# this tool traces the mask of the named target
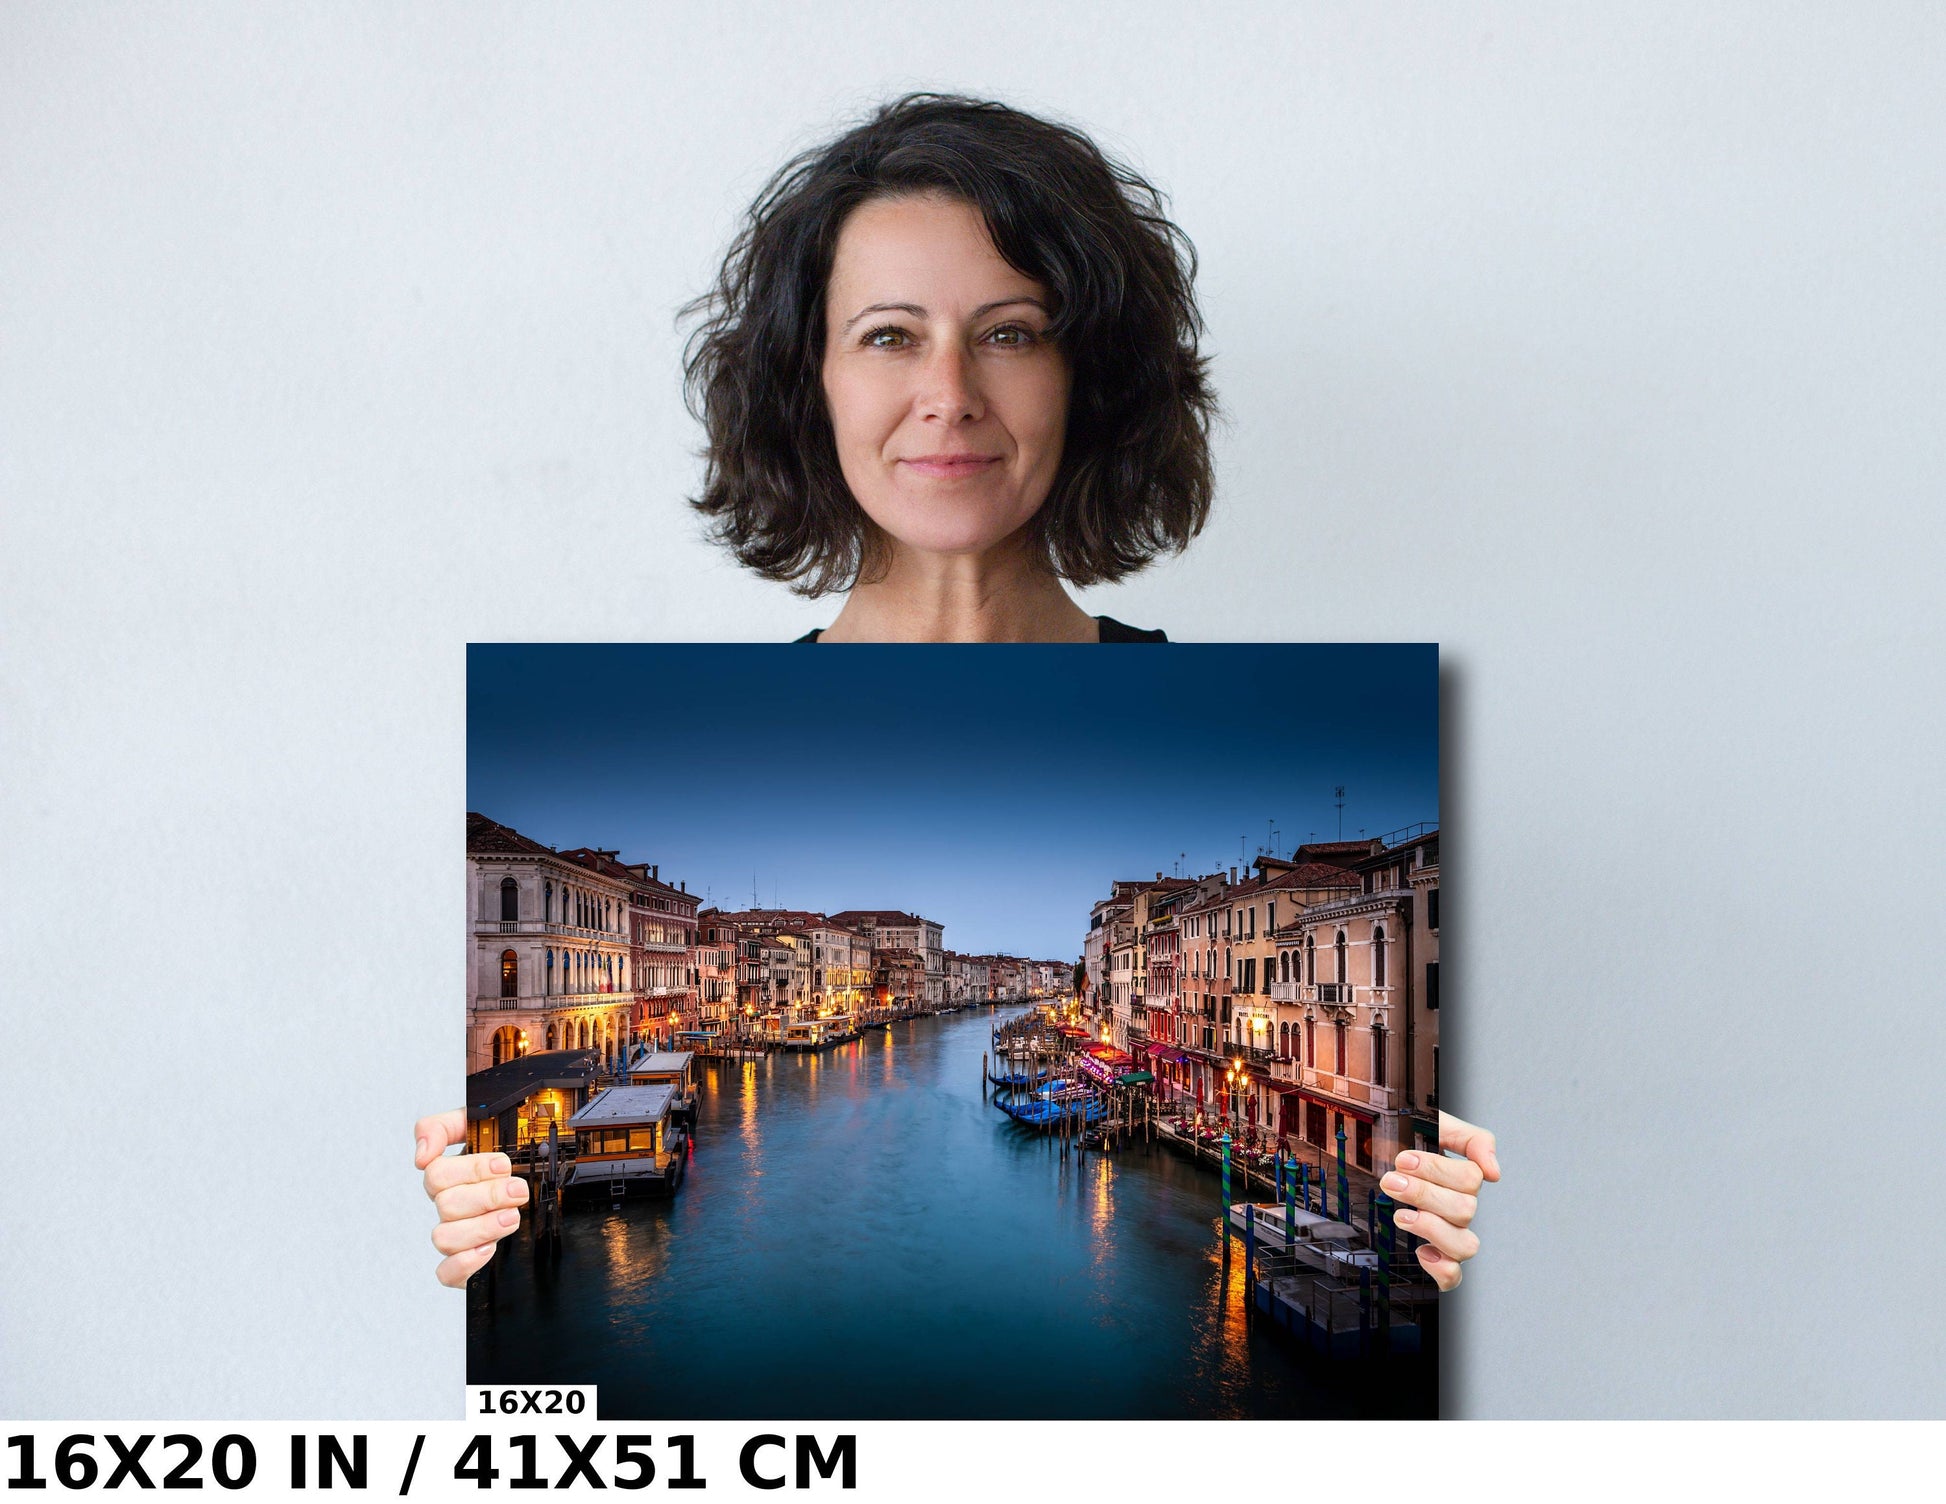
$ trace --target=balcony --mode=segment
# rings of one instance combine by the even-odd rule
[[[1278,981],[1270,983],[1269,992],[1271,1000],[1277,1003],[1294,1004],[1300,1002],[1303,983]]]
[[[1364,1105],[1379,1111],[1393,1111],[1395,1104],[1395,1093],[1392,1088],[1375,1086],[1363,1080],[1307,1066],[1303,1068],[1301,1084],[1326,1095],[1333,1096],[1345,1101]]]
[[[1355,987],[1348,983],[1321,983],[1315,985],[1316,1001],[1322,1005],[1349,1007],[1353,1005],[1355,998]]]
[[[544,935],[566,940],[582,940],[619,945],[629,944],[627,935],[619,931],[569,925],[565,923],[533,919],[510,920],[482,918],[475,923],[475,934],[501,934]]]
[[[606,1006],[625,1006],[633,1003],[633,994],[619,991],[577,994],[530,994],[511,997],[481,995],[475,998],[473,1005],[477,1011],[529,1011],[536,1012]]]

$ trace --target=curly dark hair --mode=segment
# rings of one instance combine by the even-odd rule
[[[885,543],[843,481],[822,384],[826,289],[842,224],[866,200],[937,191],[977,207],[1001,257],[1054,294],[1048,333],[1070,362],[1071,390],[1063,457],[1052,491],[1030,525],[1056,575],[1082,586],[1118,580],[1193,539],[1207,520],[1214,485],[1207,435],[1218,408],[1196,343],[1204,328],[1193,294],[1196,254],[1154,187],[1076,130],[991,101],[919,92],[890,102],[837,139],[793,158],[763,187],[727,255],[713,290],[684,308],[684,318],[702,318],[685,350],[685,394],[707,435],[705,490],[691,502],[743,565],[811,597],[882,574]]]

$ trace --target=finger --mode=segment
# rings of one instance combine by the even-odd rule
[[[1463,1155],[1480,1166],[1486,1180],[1497,1182],[1500,1178],[1500,1170],[1497,1162],[1495,1137],[1490,1131],[1441,1111],[1439,1115],[1439,1142],[1442,1150],[1450,1150]]]
[[[466,1121],[464,1109],[456,1109],[422,1118],[415,1124],[414,1132],[416,1142],[415,1167],[422,1170],[435,1158],[444,1153],[445,1149],[466,1139]]]
[[[435,1247],[443,1254],[451,1255],[477,1247],[482,1243],[494,1242],[514,1231],[518,1225],[519,1213],[511,1208],[466,1219],[439,1222],[430,1234]]]
[[[1478,1236],[1467,1229],[1455,1226],[1439,1216],[1429,1212],[1401,1208],[1393,1214],[1396,1225],[1435,1246],[1443,1256],[1457,1263],[1469,1259],[1477,1253],[1480,1246]]]
[[[1469,1159],[1443,1154],[1436,1155],[1407,1150],[1397,1156],[1396,1169],[1470,1195],[1477,1193],[1484,1179],[1482,1168]]]
[[[428,1197],[436,1199],[439,1194],[455,1185],[509,1175],[512,1169],[511,1162],[504,1153],[437,1157],[426,1167],[424,1181]]]
[[[1454,1225],[1463,1227],[1469,1224],[1477,1210],[1477,1198],[1472,1195],[1449,1189],[1424,1179],[1406,1176],[1394,1171],[1386,1174],[1380,1181],[1381,1189],[1396,1200],[1443,1218]]]
[[[1420,1246],[1417,1251],[1421,1264],[1434,1279],[1437,1286],[1442,1293],[1458,1287],[1462,1277],[1462,1269],[1460,1264],[1440,1253],[1434,1245],[1428,1243]]]
[[[519,1207],[530,1198],[525,1179],[509,1175],[479,1181],[462,1183],[442,1191],[433,1198],[442,1221],[459,1220],[510,1207]]]
[[[470,1277],[489,1261],[497,1247],[497,1242],[489,1241],[473,1248],[447,1257],[437,1266],[436,1275],[441,1284],[455,1288],[463,1288]]]

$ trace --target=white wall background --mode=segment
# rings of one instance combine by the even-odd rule
[[[1116,5],[102,6],[13,3],[0,10],[0,927],[0,1096],[15,1167],[0,1247],[0,1411],[19,1417],[456,1417],[464,1362],[459,1298],[431,1280],[430,1213],[409,1166],[409,1120],[458,1099],[463,645],[470,640],[784,639],[831,616],[714,558],[684,513],[697,436],[679,404],[674,309],[703,288],[744,202],[779,160],[879,97],[916,85],[986,93],[1075,120],[1163,184],[1196,244],[1226,426],[1219,514],[1190,555],[1086,604],[1187,640],[1438,640],[1446,653],[1451,1105],[1501,1131],[1505,1172],[1479,1223],[1489,1246],[1449,1309],[1454,1415],[1940,1415],[1946,1408],[1939,1302],[1923,1295],[1945,1237],[1937,977],[1942,513],[1946,484],[1946,13],[1927,5],[1198,5]]]

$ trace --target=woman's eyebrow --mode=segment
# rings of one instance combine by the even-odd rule
[[[869,314],[883,312],[902,312],[921,319],[927,317],[926,310],[918,305],[907,303],[877,303],[862,309],[841,326],[841,333],[848,331],[852,326]],[[1047,314],[1046,305],[1038,298],[1024,295],[986,303],[973,310],[972,317],[977,319],[1001,308],[1017,305],[1030,305]]]

